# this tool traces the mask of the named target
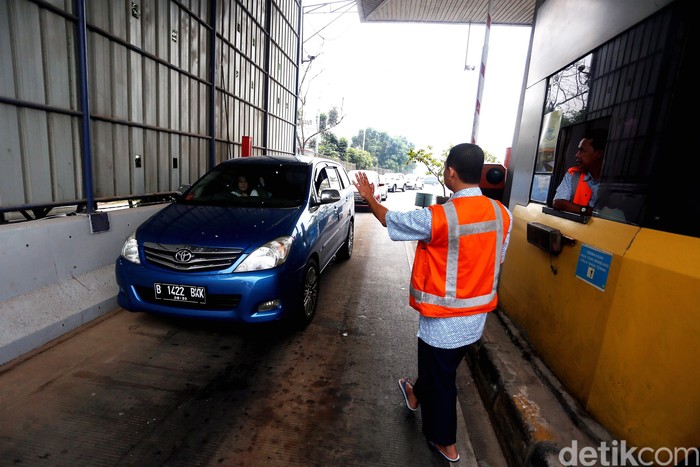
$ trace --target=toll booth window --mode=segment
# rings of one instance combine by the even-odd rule
[[[691,26],[692,17],[685,2],[671,2],[669,6],[593,50],[586,56],[549,77],[538,149],[533,161],[533,171],[530,201],[544,204],[543,209],[557,211],[553,203],[557,190],[566,176],[571,183],[575,178],[568,169],[580,165],[579,144],[585,133],[592,129],[606,129],[607,135],[602,166],[591,211],[586,217],[600,218],[672,233],[700,237],[700,205],[697,201],[697,184],[693,182],[700,171],[700,159],[692,148],[696,131],[694,119],[686,117],[695,111],[695,101],[689,97],[696,94],[695,52],[686,45],[696,42],[700,29]],[[577,188],[570,187],[569,191],[577,192]]]
[[[542,132],[539,143],[535,169],[535,173],[531,190],[530,200],[541,203],[547,203],[553,173],[554,169],[555,151],[561,120],[562,113],[560,109],[557,109],[545,115]]]
[[[630,223],[638,223],[639,211],[633,204],[629,186],[622,188],[615,180],[621,179],[620,174],[611,175],[620,160],[620,155],[612,155],[615,151],[615,144],[611,150],[606,146],[610,128],[610,120],[608,116],[591,119],[590,93],[595,90],[599,80],[596,75],[600,69],[596,54],[592,53],[574,62],[549,78],[548,83],[546,110],[542,123],[530,195],[530,201],[547,205],[545,212],[584,222],[591,216]],[[601,157],[595,170],[591,171],[582,157],[584,140],[590,141],[591,131],[604,132],[603,151],[597,151]],[[588,190],[588,198],[584,200],[582,192]],[[600,141],[600,135],[595,139]]]
[[[604,217],[605,211],[601,202],[600,192],[604,174],[610,118],[607,117],[562,127],[557,138],[552,178],[550,182],[546,204],[559,212],[585,216],[581,221],[585,222],[590,216]]]
[[[555,153],[561,127],[580,122],[584,116],[588,98],[590,69],[592,61],[592,53],[585,57],[571,64],[549,78],[547,91],[546,110],[542,124],[530,196],[531,201],[546,204],[551,200],[552,187],[555,183],[553,176],[555,168]]]
[[[543,118],[530,196],[531,201],[545,204],[551,214],[572,214],[568,218],[585,222],[587,217],[594,216],[625,222],[629,222],[629,216],[619,207],[620,203],[610,191],[608,171],[604,170],[608,153],[607,142],[611,119],[607,116],[592,119],[590,95],[597,85],[596,73],[599,69],[596,53],[592,53],[574,62],[549,78],[547,91],[546,112]],[[593,151],[590,145],[592,133],[598,133],[595,144],[600,150],[594,151],[597,155],[596,165],[592,170],[586,157],[579,157],[588,150]]]

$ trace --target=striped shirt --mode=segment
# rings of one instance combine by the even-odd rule
[[[475,315],[445,318],[431,318],[420,315],[417,336],[426,343],[436,348],[451,349],[461,347],[475,342],[481,337],[485,324],[487,313],[481,313]],[[430,241],[432,229],[432,213],[430,209],[425,208],[406,212],[390,211],[386,213],[386,224],[390,238],[395,241]],[[479,187],[462,189],[453,194],[452,198],[483,195]],[[509,227],[508,233],[503,244],[502,261],[505,257],[510,238],[511,228]],[[509,210],[510,225],[512,228],[512,215]]]

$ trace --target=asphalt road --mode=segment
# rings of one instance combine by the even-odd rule
[[[415,377],[417,313],[408,306],[408,285],[414,244],[390,241],[384,228],[366,211],[357,212],[354,256],[349,261],[331,265],[324,273],[316,318],[304,332],[291,333],[276,326],[246,327],[159,318],[118,309],[28,356],[0,367],[0,465],[51,466],[330,466],[447,465],[446,461],[428,449],[421,431],[420,414],[407,411],[396,381],[403,376]],[[460,391],[458,445],[462,459],[458,465],[505,466],[465,364],[459,378]],[[417,191],[390,193],[386,204],[391,208],[412,209]]]

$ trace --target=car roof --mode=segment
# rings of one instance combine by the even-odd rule
[[[352,170],[347,173],[354,173],[361,172],[368,173],[377,174],[379,173],[373,170],[357,169],[356,170]]]
[[[328,163],[339,164],[339,162],[324,158],[300,155],[255,155],[257,156],[238,157],[226,160],[218,164],[223,166],[234,165],[245,165],[252,164],[257,165],[262,164],[275,165],[279,164],[290,165],[309,165],[321,163]]]

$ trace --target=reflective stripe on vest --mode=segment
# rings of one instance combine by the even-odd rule
[[[445,281],[445,297],[434,295],[411,287],[410,292],[412,297],[419,302],[450,308],[472,308],[489,304],[496,296],[497,284],[500,270],[503,244],[503,213],[496,201],[489,199],[494,209],[496,219],[494,220],[460,225],[456,208],[453,203],[447,203],[443,205],[448,225],[448,248]],[[457,287],[457,277],[459,254],[459,246],[460,236],[490,232],[496,232],[496,245],[494,271],[491,292],[485,295],[467,298],[458,298],[456,293]]]

